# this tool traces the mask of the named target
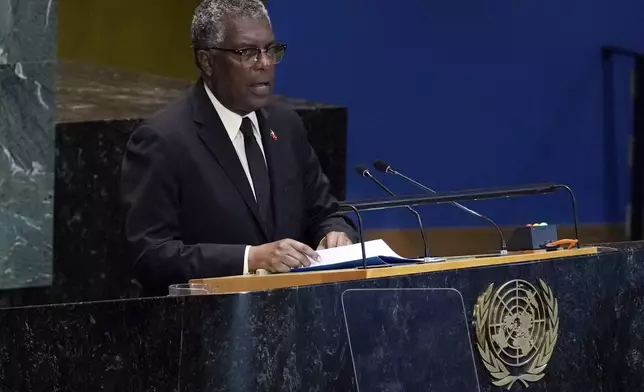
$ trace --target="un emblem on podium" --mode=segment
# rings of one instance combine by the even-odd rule
[[[558,312],[558,303],[551,290],[544,281],[539,280],[538,289],[525,280],[511,280],[495,290],[492,283],[478,298],[473,315],[476,333],[477,347],[481,361],[490,374],[495,386],[507,386],[508,390],[518,381],[528,387],[529,383],[538,381],[544,376],[544,372],[551,357],[557,340],[559,323]]]

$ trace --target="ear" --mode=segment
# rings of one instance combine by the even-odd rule
[[[200,50],[196,52],[196,58],[199,68],[205,76],[211,77],[213,73],[211,58],[210,52],[204,50]]]

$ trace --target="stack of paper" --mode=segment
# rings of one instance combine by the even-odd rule
[[[318,261],[311,260],[311,267],[336,264],[346,262],[358,260],[362,260],[362,248],[360,243],[351,245],[328,249],[318,250],[317,253],[321,256]],[[377,240],[367,241],[363,244],[365,245],[366,258],[377,257],[382,256],[400,258],[381,238]]]
[[[311,266],[293,269],[292,272],[302,272],[309,271],[333,269],[354,268],[361,267],[363,258],[361,243],[351,245],[317,251],[321,258],[317,261],[311,260]],[[391,249],[382,239],[364,242],[367,264],[371,266],[382,265],[382,266],[398,264],[398,265],[419,262],[426,262],[443,261],[445,258],[413,259],[402,258]]]

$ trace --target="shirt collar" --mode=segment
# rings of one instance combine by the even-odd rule
[[[204,83],[205,90],[220,118],[232,142],[236,138],[240,131],[240,129],[243,119],[243,116],[241,116],[225,107],[215,96],[211,91],[208,86]],[[244,117],[248,117],[251,121],[253,125],[253,130],[256,136],[259,136],[259,127],[257,117],[255,112],[252,112]]]

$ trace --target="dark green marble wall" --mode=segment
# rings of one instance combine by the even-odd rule
[[[53,191],[55,94],[55,69],[57,30],[57,0],[0,0],[0,289],[46,285],[50,284],[52,275]]]

